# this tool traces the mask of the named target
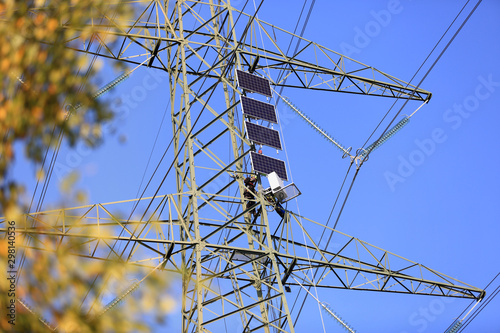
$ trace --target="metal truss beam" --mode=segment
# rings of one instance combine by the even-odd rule
[[[278,280],[291,286],[296,285],[403,293],[408,294],[431,295],[476,299],[482,299],[484,291],[459,281],[444,274],[353,237],[301,217],[305,222],[301,223],[298,215],[289,212],[290,223],[282,228],[303,231],[307,235],[312,226],[320,226],[332,232],[337,243],[341,241],[338,252],[322,248],[308,236],[309,245],[278,235],[285,229],[277,230],[275,234],[267,234],[259,235],[258,224],[246,230],[246,223],[240,220],[244,212],[231,220],[200,222],[200,226],[203,230],[198,241],[193,237],[187,240],[181,240],[174,237],[180,232],[191,233],[190,222],[172,217],[165,219],[156,219],[150,216],[147,222],[124,220],[112,215],[106,207],[113,204],[87,206],[30,214],[27,219],[37,221],[38,227],[27,227],[17,230],[21,234],[34,238],[46,235],[75,238],[98,246],[99,240],[109,243],[134,242],[143,245],[147,244],[151,255],[149,264],[142,258],[129,261],[154,267],[157,260],[165,255],[172,245],[176,248],[192,249],[202,247],[202,284],[217,278],[230,279],[236,273],[240,282],[253,283],[255,278],[251,270],[242,269],[256,263],[265,274],[266,285],[270,288],[278,284]],[[240,242],[240,237],[234,237],[222,243],[210,242],[215,236],[226,230],[240,231],[241,235],[248,234],[257,247],[250,249]],[[128,228],[139,224],[155,226],[146,233],[134,235],[133,231]],[[157,198],[163,205],[176,206],[176,195],[170,195],[163,198]],[[322,272],[316,281],[311,281],[309,272],[310,268]],[[168,262],[176,266],[175,256],[181,251],[170,251],[172,260]],[[269,270],[269,265],[274,261],[279,266],[279,272]],[[116,236],[118,229],[122,230],[130,236]],[[167,237],[157,237],[159,229]],[[77,210],[85,213],[81,216],[74,214]],[[196,270],[195,261],[189,269]],[[105,231],[111,229],[116,231],[112,234]],[[5,232],[7,228],[0,228],[0,232]],[[265,239],[272,240],[269,246]],[[155,250],[155,246],[164,250]],[[234,196],[235,201],[240,199]],[[213,264],[215,268],[209,269]]]
[[[78,51],[109,58],[164,70],[170,73],[175,70],[176,64],[164,60],[162,54],[169,49],[187,45],[186,58],[191,62],[186,69],[186,74],[194,76],[207,76],[220,79],[220,72],[203,66],[203,54],[237,52],[244,60],[242,65],[255,69],[268,69],[271,77],[268,77],[276,87],[292,87],[313,90],[328,91],[426,101],[430,100],[431,93],[385,73],[373,67],[364,64],[311,41],[288,32],[273,25],[238,11],[226,4],[219,6],[220,11],[205,19],[201,15],[197,15],[194,7],[210,6],[204,1],[183,1],[181,6],[185,9],[184,15],[188,15],[199,24],[195,30],[183,28],[182,32],[177,17],[169,17],[157,1],[153,1],[146,7],[153,15],[149,15],[152,19],[146,19],[145,11],[131,24],[107,17],[108,22],[94,24],[95,32],[93,39],[94,43],[89,40],[80,45],[73,42],[80,36],[76,29],[74,37],[67,41],[68,46]],[[236,33],[222,35],[216,28],[213,22],[227,22],[230,11],[241,16],[241,22],[234,27],[238,30],[243,28],[247,22],[251,22],[250,31],[261,29],[263,37],[260,45],[247,41],[251,36],[238,41]],[[285,40],[287,44],[292,39],[300,42],[304,45],[298,53],[290,56],[279,46]],[[106,41],[111,36],[120,40],[112,45]],[[260,58],[259,64],[254,67],[253,59]],[[63,26],[67,29],[72,29],[70,21]],[[216,45],[217,40],[225,45]],[[315,59],[314,63],[304,59]]]

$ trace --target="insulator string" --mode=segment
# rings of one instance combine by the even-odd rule
[[[144,281],[159,268],[165,264],[168,259],[169,258],[165,258],[155,267],[146,275],[140,280],[136,282],[128,289],[121,295],[116,298],[109,303],[108,304],[96,317],[96,318],[101,316],[118,304],[127,296],[140,286],[140,284]]]
[[[379,139],[374,142],[365,149],[363,151],[359,156],[361,159],[367,156],[368,154],[377,149],[389,139],[393,136],[405,126],[407,125],[410,119],[410,117],[405,117],[401,120],[395,125]]]
[[[106,85],[98,90],[91,98],[96,99],[100,97],[122,82],[126,80],[133,72],[151,58],[152,57],[149,57],[143,62],[131,70],[126,72],[122,74]],[[82,107],[82,103],[78,103],[73,109],[73,111],[77,110]]]
[[[45,325],[48,329],[52,331],[56,331],[56,328],[52,326],[49,322],[49,321],[42,317],[33,309],[29,306],[27,302],[20,298],[17,298],[18,303],[19,303],[29,312],[38,318],[39,321]]]
[[[459,330],[463,325],[463,324],[462,320],[457,320],[450,329],[449,329],[444,333],[457,333]]]
[[[320,300],[316,297],[306,288],[293,276],[291,276],[308,294],[316,300],[327,313],[335,319],[336,319],[339,324],[350,333],[355,333],[356,331],[352,328],[339,316],[335,313],[327,303],[319,301]]]
[[[354,333],[355,333],[355,330],[354,330],[339,316],[334,312],[328,304],[324,302],[320,302],[321,305],[326,312],[335,319],[336,319],[339,324],[345,329],[349,332]]]
[[[332,143],[346,155],[352,156],[350,154],[350,149],[345,147],[336,140],[309,117],[306,115],[295,105],[286,97],[279,95],[275,90],[275,92],[285,103],[290,109],[295,112],[304,120],[315,130],[319,133],[325,138]]]

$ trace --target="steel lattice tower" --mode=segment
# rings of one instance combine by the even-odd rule
[[[246,331],[294,332],[294,319],[285,290],[286,285],[364,290],[481,299],[483,291],[414,262],[291,212],[287,212],[285,221],[277,225],[265,208],[256,219],[245,209],[243,177],[236,177],[225,183],[228,175],[244,175],[252,172],[246,161],[255,147],[246,135],[243,123],[238,121],[240,95],[244,93],[235,80],[236,70],[252,71],[269,80],[275,89],[283,87],[424,101],[430,100],[430,93],[303,38],[301,50],[289,56],[277,41],[301,38],[232,7],[229,0],[184,1],[154,0],[143,6],[132,23],[108,16],[94,25],[97,30],[92,42],[76,43],[79,33],[75,30],[75,38],[67,41],[67,46],[81,52],[169,73],[168,91],[171,102],[170,110],[173,133],[173,158],[170,172],[175,173],[176,190],[169,194],[159,193],[153,197],[28,214],[28,224],[21,232],[36,238],[37,234],[80,239],[92,246],[91,254],[80,254],[89,258],[107,260],[111,245],[121,250],[115,254],[130,262],[153,267],[164,262],[162,269],[182,274],[183,293],[182,306],[183,332],[217,332],[221,320],[237,316]],[[327,229],[341,246],[337,252],[322,248],[312,236],[314,230]],[[141,212],[141,216],[126,219],[113,213],[114,209]],[[218,147],[223,142],[231,144],[230,157]],[[271,206],[259,193],[256,198],[259,207]],[[223,205],[228,202],[238,205],[236,213],[228,211]],[[111,45],[105,41],[111,33],[119,40]],[[99,232],[88,232],[97,224]],[[65,22],[65,28],[72,29],[71,22]],[[117,31],[110,31],[108,27],[122,27]],[[237,194],[227,195],[229,189]],[[264,41],[259,45],[260,34]]]

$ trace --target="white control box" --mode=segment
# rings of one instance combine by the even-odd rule
[[[276,172],[273,171],[273,172],[267,175],[267,178],[269,182],[272,192],[274,193],[278,191],[284,187],[283,180],[278,176]]]

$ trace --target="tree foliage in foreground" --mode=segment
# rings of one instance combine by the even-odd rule
[[[96,33],[90,22],[107,24],[98,18],[104,13],[108,15],[119,15],[125,18],[132,12],[132,8],[103,0],[77,0],[23,1],[7,0],[0,2],[0,133],[2,140],[0,147],[0,209],[8,216],[14,214],[19,203],[19,193],[22,189],[23,182],[13,178],[13,164],[21,155],[40,166],[48,149],[56,147],[60,133],[73,146],[80,141],[91,144],[99,141],[100,125],[105,121],[111,119],[112,114],[100,100],[92,97],[97,87],[91,83],[96,82],[99,70],[98,66],[90,66],[91,59],[86,55],[72,50],[68,46],[84,43],[99,43],[100,39],[112,44],[113,41],[109,34]],[[77,104],[82,106],[75,111]]]
[[[81,258],[88,250],[86,244],[73,239],[64,239],[48,236],[33,235],[28,243],[32,248],[25,249],[22,269],[18,269],[19,279],[15,288],[16,310],[14,322],[8,322],[13,318],[7,316],[8,311],[1,310],[0,332],[70,332],[74,333],[107,332],[150,332],[155,323],[162,323],[167,314],[172,311],[175,303],[167,292],[170,280],[164,272],[124,262],[113,256],[106,260],[96,260]],[[8,296],[11,286],[8,277],[0,279],[0,307],[7,310],[13,295]],[[0,266],[4,272],[8,266],[8,240],[0,240]],[[105,311],[108,306],[117,298],[122,301]],[[17,235],[16,243],[21,241],[21,235]],[[132,293],[127,291],[137,285]],[[17,262],[20,263],[20,255],[17,255]],[[32,249],[43,247],[43,251]],[[97,234],[97,230],[91,231]]]
[[[40,169],[40,176],[47,172],[48,163],[42,163],[47,152],[52,152],[57,148],[59,136],[63,137],[73,146],[82,141],[90,145],[99,141],[100,125],[113,117],[104,103],[94,97],[99,70],[98,66],[93,66],[90,58],[67,47],[79,43],[98,43],[103,39],[108,44],[113,42],[112,37],[93,30],[90,22],[108,23],[97,18],[107,15],[127,18],[133,11],[132,7],[108,0],[5,0],[0,2],[0,134],[2,141],[0,145],[0,217],[0,228],[6,230],[10,221],[15,221],[17,230],[22,229],[26,219],[22,214],[23,209],[20,199],[24,180],[14,178],[13,166],[22,156]],[[123,294],[135,282],[150,273],[151,269],[128,263],[114,255],[105,260],[89,260],[88,244],[79,239],[53,237],[48,235],[16,233],[15,244],[17,277],[15,294],[16,310],[15,326],[10,323],[5,310],[12,299],[9,295],[10,281],[4,275],[7,271],[11,249],[6,233],[0,236],[0,331],[5,332],[128,332],[149,331],[152,323],[163,318],[172,307],[173,302],[165,293],[167,280],[156,271],[148,277],[134,293],[102,315],[106,304]],[[86,232],[96,232],[87,228]],[[105,242],[98,238],[94,241]]]

